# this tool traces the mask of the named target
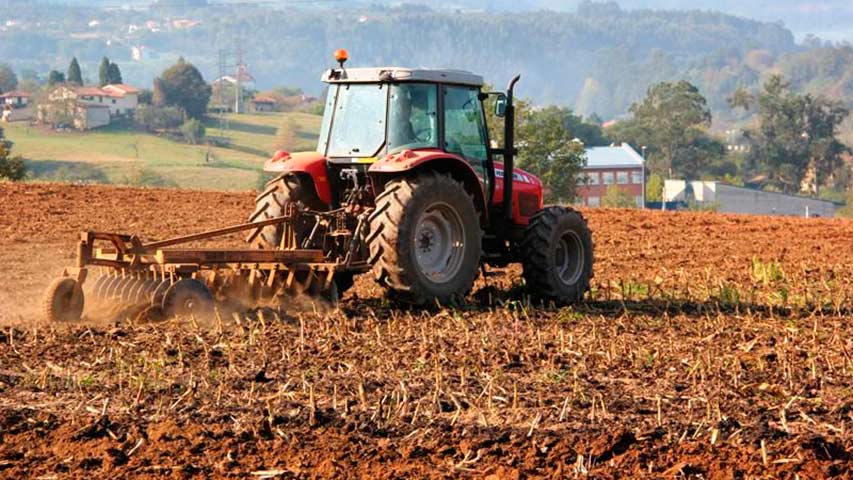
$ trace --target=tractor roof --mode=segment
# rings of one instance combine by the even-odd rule
[[[407,81],[416,82],[461,84],[479,87],[484,83],[482,77],[467,71],[448,69],[419,69],[396,67],[374,67],[372,68],[360,68],[332,69],[325,71],[321,80],[327,83],[368,83],[391,82],[403,82]]]

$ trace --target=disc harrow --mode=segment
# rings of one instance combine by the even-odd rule
[[[66,268],[46,293],[44,304],[45,316],[51,321],[73,321],[81,319],[84,302],[93,308],[126,309],[156,309],[160,318],[181,315],[207,316],[213,314],[216,303],[263,304],[279,303],[296,294],[308,294],[335,301],[337,290],[335,280],[336,272],[359,273],[368,270],[366,262],[354,262],[343,253],[339,255],[329,254],[319,249],[298,248],[295,239],[289,238],[276,250],[195,249],[177,248],[190,243],[282,223],[287,227],[301,215],[311,215],[310,211],[299,211],[294,207],[288,209],[283,216],[256,222],[247,223],[146,244],[134,235],[86,231],[82,233],[78,242],[76,266]],[[315,214],[328,217],[328,212]]]

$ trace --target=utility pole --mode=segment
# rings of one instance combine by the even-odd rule
[[[243,113],[242,85],[241,84],[242,76],[246,69],[243,60],[243,54],[241,38],[239,36],[236,41],[236,67],[235,80],[236,78],[235,87],[235,114],[239,114]]]
[[[224,138],[224,130],[228,129],[227,121],[225,117],[225,106],[226,104],[223,92],[223,84],[227,69],[227,51],[223,49],[218,49],[218,64],[217,95],[216,94],[217,113],[219,121],[220,136]]]

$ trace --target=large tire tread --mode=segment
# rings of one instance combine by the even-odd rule
[[[435,301],[444,304],[460,302],[472,288],[478,272],[482,246],[482,232],[475,207],[463,185],[448,175],[435,172],[428,172],[420,175],[399,177],[389,181],[385,188],[375,200],[375,208],[369,218],[370,232],[368,238],[370,253],[369,259],[376,282],[385,289],[388,296],[403,303],[418,305],[428,304]],[[471,238],[467,241],[471,244],[457,278],[450,282],[451,287],[442,292],[429,291],[429,286],[419,279],[409,245],[398,240],[408,238],[415,227],[413,219],[408,219],[407,207],[425,192],[435,191],[460,192],[466,199],[459,202],[459,209],[464,221],[468,217],[468,226],[475,226],[470,230]]]
[[[580,212],[567,207],[550,206],[540,210],[531,218],[523,240],[520,245],[523,268],[523,275],[528,290],[538,298],[544,298],[564,303],[574,303],[582,301],[584,296],[589,289],[592,276],[593,252],[592,235],[586,220]],[[554,276],[552,260],[556,230],[561,228],[572,228],[579,234],[585,247],[589,250],[584,252],[585,258],[583,269],[577,282],[571,286],[562,285]]]
[[[291,203],[300,202],[313,209],[325,209],[325,207],[311,188],[310,182],[298,175],[286,174],[277,177],[269,181],[262,192],[256,196],[256,202],[255,209],[249,218],[250,222],[267,220],[283,215],[287,204]],[[246,239],[254,248],[271,250],[279,247],[283,229],[281,225],[270,225],[254,229]]]

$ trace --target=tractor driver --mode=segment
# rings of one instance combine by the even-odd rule
[[[405,148],[431,146],[435,140],[434,130],[435,108],[430,109],[429,89],[434,89],[434,86],[418,85],[409,85],[403,84],[394,86],[391,97],[391,122],[389,130],[389,142],[390,150],[395,151]]]

